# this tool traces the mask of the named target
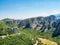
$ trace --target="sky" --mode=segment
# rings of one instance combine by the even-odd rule
[[[43,16],[47,16],[55,14],[60,14],[60,0],[0,0],[0,19],[8,18],[17,19],[24,19],[34,17]]]

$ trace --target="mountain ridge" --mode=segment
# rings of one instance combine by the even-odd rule
[[[0,21],[0,22],[3,21],[3,23],[9,26],[10,28],[11,26],[8,25],[12,25],[12,27],[18,27],[17,28],[21,27],[26,28],[30,28],[38,30],[42,30],[42,32],[46,32],[48,30],[52,30],[50,29],[55,28],[55,30],[57,25],[60,21],[60,19],[57,19],[55,15],[49,15],[51,16],[43,17],[37,17],[29,18],[22,20],[18,20],[6,18]]]

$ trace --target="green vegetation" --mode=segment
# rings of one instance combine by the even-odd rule
[[[12,28],[13,27],[17,27],[17,24],[15,23],[11,24],[5,24],[9,27]]]
[[[33,43],[34,42],[23,34],[22,34],[18,36],[17,35],[15,36],[11,36],[7,37],[4,39],[0,39],[0,45],[32,45]]]
[[[2,35],[13,34],[13,31],[12,33],[11,28],[16,27],[17,27],[17,24],[13,23],[15,24],[7,24],[1,23],[0,26],[0,35]]]
[[[4,39],[0,38],[0,45],[32,45],[36,43],[36,40],[38,40],[38,45],[45,45],[41,43],[38,39],[38,37],[47,39],[55,42],[59,44],[60,45],[60,36],[52,38],[52,36],[53,30],[49,30],[45,32],[41,32],[41,30],[34,30],[29,28],[27,29],[22,29],[22,27],[18,30],[20,31],[20,35],[10,36],[5,37]],[[7,30],[3,31],[6,32],[6,31]],[[6,34],[8,34],[7,32]]]
[[[8,36],[6,38],[3,39],[2,38],[0,38],[0,45],[33,45],[35,42],[36,40],[34,39],[34,36],[36,36],[36,31],[31,30],[29,31],[29,29],[20,29],[20,35]],[[33,33],[34,32],[34,35],[32,35]],[[5,33],[5,34],[8,34],[8,33]],[[34,40],[32,40],[32,37]],[[4,35],[4,33],[2,33]],[[6,30],[4,32],[6,31],[7,32]],[[25,31],[26,30],[26,31]],[[11,32],[10,32],[11,33]],[[11,34],[12,35],[12,34]]]
[[[7,28],[8,26],[4,24],[0,24],[0,28]]]

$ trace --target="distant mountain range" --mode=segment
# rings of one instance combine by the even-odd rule
[[[37,30],[42,30],[42,32],[46,32],[48,30],[52,30],[50,29],[55,28],[56,29],[54,33],[52,34],[55,35],[55,32],[57,36],[58,32],[60,36],[60,29],[59,31],[60,27],[60,22],[59,24],[60,20],[60,14],[57,15],[52,15],[45,17],[38,17],[30,18],[22,20],[18,20],[12,19],[7,18],[0,21],[0,24],[2,22],[7,25],[9,25],[6,27],[15,27],[19,28],[20,27],[27,28],[31,28]],[[58,26],[57,27],[57,25],[58,25]],[[58,28],[59,28],[59,29],[58,30]]]

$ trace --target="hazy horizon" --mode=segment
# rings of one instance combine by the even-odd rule
[[[47,16],[55,14],[60,14],[60,5],[59,7],[60,3],[60,0],[0,0],[0,19],[8,18],[17,19],[24,19],[34,17],[43,16]]]

